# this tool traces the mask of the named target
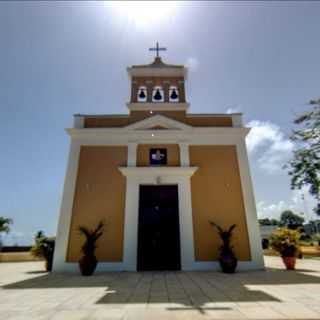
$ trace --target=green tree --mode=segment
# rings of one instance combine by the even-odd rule
[[[13,223],[13,220],[9,218],[0,217],[0,233],[4,233],[2,232],[8,233],[10,231],[10,227],[9,225]]]
[[[316,208],[313,210],[320,216],[320,99],[316,100],[312,100],[308,103],[312,108],[301,115],[294,120],[294,123],[300,127],[292,132],[291,140],[298,146],[294,151],[293,158],[289,163],[289,174],[291,177],[291,185],[292,189],[300,189],[304,186],[309,187],[309,193],[317,200]]]
[[[280,225],[292,229],[297,229],[297,228],[302,226],[304,222],[304,218],[294,213],[290,210],[286,210],[282,212],[280,218]]]
[[[280,225],[280,221],[276,220],[278,219],[270,218],[272,219],[266,218],[261,218],[263,219],[259,219],[260,226],[261,225],[273,225],[275,226]]]

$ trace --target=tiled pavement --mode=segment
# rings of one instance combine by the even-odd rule
[[[31,320],[48,319],[52,320],[93,319],[117,319],[134,320],[181,319],[185,320],[210,319],[320,319],[320,261],[308,260],[298,260],[297,271],[285,271],[279,258],[275,257],[266,257],[267,271],[251,272],[241,272],[231,275],[215,272],[183,272],[109,273],[97,274],[91,277],[83,277],[72,274],[49,274],[41,272],[43,262],[0,263],[0,319],[10,320],[15,319]]]

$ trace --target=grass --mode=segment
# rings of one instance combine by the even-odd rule
[[[320,256],[312,256],[304,255],[303,258],[304,259],[319,260],[320,260]]]

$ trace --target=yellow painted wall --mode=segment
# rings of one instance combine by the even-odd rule
[[[154,145],[150,144],[140,144],[138,145],[137,154],[137,166],[149,166],[149,150],[152,148],[166,148],[167,150],[167,166],[180,166],[180,157],[179,146],[176,144],[158,144]]]
[[[236,146],[190,146],[190,160],[191,166],[199,166],[198,171],[191,177],[192,203],[195,246],[195,256],[197,261],[208,261],[217,260],[219,254],[218,250],[221,242],[215,229],[209,224],[209,220],[213,220],[222,227],[225,228],[235,223],[237,226],[234,232],[233,243],[235,253],[239,260],[250,260],[250,250],[242,192],[236,149]]]
[[[124,212],[125,204],[126,178],[119,172],[118,167],[127,165],[127,146],[81,146],[75,194],[73,208],[71,225],[67,258],[68,262],[77,262],[81,256],[80,250],[85,238],[79,234],[78,227],[81,225],[88,227],[93,228],[103,219],[106,223],[106,229],[102,237],[98,240],[96,254],[98,261],[122,261],[123,257]]]
[[[94,117],[94,116],[85,118],[84,125],[85,128],[113,127],[123,127],[130,124],[140,121],[153,116],[159,114],[192,126],[199,127],[232,127],[232,116],[228,115],[224,116],[214,116],[198,117],[193,115],[189,115],[184,111],[156,111],[152,114],[148,111],[131,111],[129,116],[113,117],[114,116],[106,117]]]

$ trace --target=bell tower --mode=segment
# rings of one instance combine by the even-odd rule
[[[187,70],[183,65],[172,65],[164,63],[159,55],[159,51],[163,51],[167,48],[161,48],[157,42],[156,47],[148,50],[157,52],[154,60],[151,64],[143,65],[134,65],[128,68],[128,72],[131,82],[131,97],[128,105],[129,111],[147,110],[154,111],[159,111],[163,110],[168,111],[186,110],[188,107],[188,103],[186,102],[185,85]]]

